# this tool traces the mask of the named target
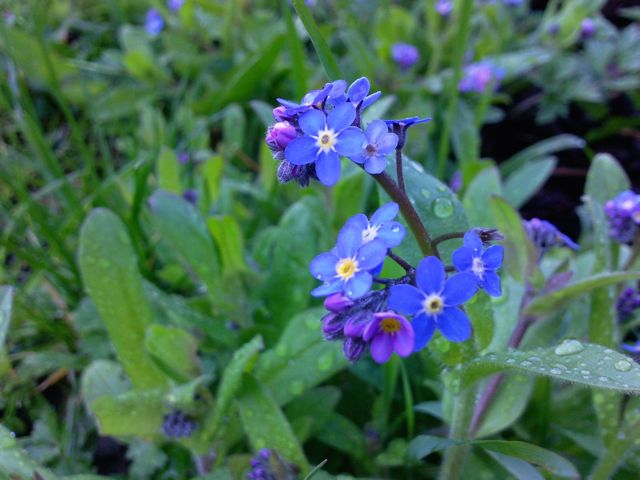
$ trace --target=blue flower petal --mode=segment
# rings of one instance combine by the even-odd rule
[[[430,256],[423,259],[418,266],[416,273],[416,280],[418,287],[426,293],[438,293],[442,291],[445,281],[445,269],[443,264],[436,256]]]
[[[394,337],[388,334],[378,334],[371,340],[370,349],[371,356],[375,362],[380,364],[387,362],[393,353],[394,349]]]
[[[387,164],[387,160],[385,156],[379,155],[366,158],[364,165],[365,171],[370,174],[375,175],[383,172],[386,168]]]
[[[327,126],[336,132],[340,132],[352,124],[356,115],[355,107],[350,103],[344,103],[335,107],[327,116]]]
[[[458,308],[453,308],[449,307],[444,309],[442,313],[438,316],[436,320],[438,328],[449,341],[458,342],[464,341],[470,338],[471,334],[471,324],[466,314]]]
[[[324,130],[326,125],[326,118],[324,113],[320,111],[315,109],[311,109],[303,114],[299,117],[299,125],[302,130],[306,135],[310,135],[317,136],[319,131]]]
[[[378,230],[376,238],[377,239],[385,244],[389,248],[394,248],[400,244],[404,238],[406,232],[404,226],[398,222],[387,222]]]
[[[482,242],[480,238],[476,232],[472,230],[470,230],[464,234],[464,246],[471,249],[473,252],[474,256],[480,256],[482,252],[483,247]]]
[[[457,271],[463,272],[471,269],[473,264],[473,250],[465,246],[462,246],[453,252],[452,257],[452,262]]]
[[[384,155],[388,154],[395,150],[399,141],[399,137],[394,133],[387,133],[378,140],[377,147],[377,152]]]
[[[419,351],[424,348],[433,336],[436,327],[435,322],[431,318],[424,314],[420,314],[413,319],[412,324],[415,334],[414,347],[414,351]]]
[[[389,291],[389,295],[387,300],[387,304],[390,309],[403,314],[415,314],[423,310],[423,303],[426,297],[422,291],[411,285],[402,284],[392,286]]]
[[[345,226],[351,226],[356,228],[361,231],[365,230],[368,226],[368,220],[365,214],[358,214],[351,217],[346,221]]]
[[[304,136],[295,139],[288,144],[285,149],[285,160],[295,165],[304,165],[312,163],[317,159],[318,148],[314,139],[308,136]]]
[[[361,152],[354,155],[350,155],[349,158],[351,160],[357,164],[361,164],[360,165],[364,164],[369,157],[365,155]]]
[[[497,297],[502,294],[500,277],[496,272],[490,271],[485,271],[482,279],[480,283],[481,287],[491,296]]]
[[[482,259],[485,269],[495,270],[501,266],[503,262],[504,252],[504,247],[500,245],[491,245],[482,255]]]
[[[342,291],[343,285],[343,281],[337,279],[331,282],[326,283],[318,287],[311,291],[311,295],[315,297],[327,296],[338,292]]]
[[[362,100],[361,110],[363,110],[374,103],[379,99],[381,95],[381,91],[378,91],[364,98],[363,102]]]
[[[336,265],[339,260],[337,256],[330,252],[325,252],[315,257],[311,262],[309,267],[312,275],[317,279],[327,282],[336,277]]]
[[[383,120],[375,120],[368,124],[365,134],[368,143],[376,145],[382,136],[388,133],[388,128],[386,124]]]
[[[454,306],[459,305],[469,300],[477,292],[477,279],[472,273],[459,273],[449,278],[446,282],[442,294],[445,306]]]
[[[310,100],[310,104],[317,105],[325,100],[329,96],[335,86],[331,82],[324,85],[323,89],[310,92],[314,94],[313,98]]]
[[[361,130],[356,127],[348,127],[339,134],[335,145],[335,149],[340,155],[349,157],[361,153],[365,139],[364,140],[364,135]],[[347,102],[345,105],[350,105]]]
[[[343,259],[346,258],[353,258],[355,255],[362,242],[362,234],[360,229],[352,226],[343,226],[339,233],[336,244],[339,257]]]
[[[363,100],[370,91],[370,84],[369,80],[365,76],[355,80],[349,87],[347,91],[347,96],[350,102],[356,104]]]
[[[372,215],[370,220],[372,225],[380,225],[386,222],[390,222],[396,218],[399,212],[399,205],[394,202],[388,202],[380,207],[376,212]]]
[[[317,177],[322,184],[326,186],[333,186],[338,180],[341,173],[341,163],[338,155],[332,151],[318,155],[315,168]]]
[[[286,99],[278,98],[277,99],[278,103],[279,103],[284,106],[290,108],[296,108],[301,106],[300,104]]]
[[[367,272],[363,271],[359,271],[350,279],[345,282],[344,287],[344,291],[347,297],[352,299],[356,299],[361,297],[370,290],[372,283],[372,276]]]
[[[357,256],[358,267],[362,270],[369,270],[374,268],[384,261],[387,252],[387,248],[381,241],[373,240],[363,245],[358,249]]]

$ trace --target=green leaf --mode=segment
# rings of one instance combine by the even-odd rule
[[[508,176],[504,183],[504,197],[515,209],[519,208],[527,202],[544,184],[553,172],[557,163],[555,157],[545,157],[538,160],[533,160],[528,162]]]
[[[285,23],[287,31],[287,42],[289,49],[291,61],[291,66],[290,73],[295,86],[295,98],[301,98],[308,92],[307,83],[308,76],[305,58],[306,58],[305,47],[304,43],[297,32],[289,2],[288,4],[282,3],[282,13]]]
[[[57,477],[49,470],[39,465],[28,455],[26,451],[19,447],[14,434],[0,424],[0,477],[10,479],[34,479],[37,472],[43,480],[55,480]]]
[[[500,166],[501,173],[505,176],[512,174],[524,165],[532,161],[563,150],[572,149],[583,149],[586,143],[581,138],[568,134],[562,134],[541,141],[519,152],[505,161]]]
[[[207,220],[207,226],[217,245],[220,252],[222,264],[222,268],[225,275],[249,270],[244,259],[244,241],[242,231],[238,222],[234,217],[228,215],[220,217],[209,217]]]
[[[252,376],[245,374],[242,379],[242,389],[237,398],[238,411],[248,439],[254,451],[267,447],[275,449],[288,460],[298,465],[303,473],[311,470],[306,457],[286,418],[269,392],[264,386]]]
[[[292,4],[299,16],[312,42],[318,56],[328,77],[332,81],[342,78],[341,72],[330,48],[324,39],[321,32],[313,18],[311,13],[304,0],[292,0]]]
[[[115,396],[126,392],[131,388],[130,383],[125,376],[121,366],[117,363],[110,360],[100,359],[92,362],[83,372],[81,382],[82,399],[88,411],[92,410],[91,406],[94,400],[100,397],[108,395]]]
[[[272,262],[265,268],[269,273],[264,286],[264,299],[275,326],[283,327],[292,317],[306,308],[311,300],[310,291],[319,283],[309,272],[309,262],[321,252],[325,244],[324,240],[328,231],[326,211],[319,199],[308,195],[289,207],[281,218],[270,258]]]
[[[157,168],[158,182],[160,188],[168,192],[176,194],[182,194],[182,189],[180,179],[180,169],[178,161],[174,151],[167,148],[163,147],[158,158]]]
[[[537,466],[556,476],[563,478],[578,479],[580,475],[572,463],[561,456],[551,451],[529,443],[517,441],[491,440],[481,440],[472,442],[474,446],[483,448],[490,451],[520,459]]]
[[[320,308],[315,308],[296,315],[290,321],[275,347],[262,354],[256,367],[256,376],[270,388],[279,405],[285,404],[293,398],[302,394],[307,390],[319,384],[347,366],[347,362],[344,358],[340,345],[335,342],[326,342],[320,333],[320,319],[326,312]]]
[[[511,351],[495,353],[480,357],[465,364],[460,369],[460,383],[457,387],[464,388],[487,376],[497,372],[510,371],[523,372],[529,374],[547,376],[557,380],[636,394],[640,394],[640,366],[629,357],[599,345],[586,344],[570,339],[554,347],[537,349],[526,351]]]
[[[536,297],[527,306],[526,313],[532,315],[542,315],[554,313],[571,301],[599,287],[612,285],[626,281],[640,278],[640,272],[616,272],[612,273],[605,273],[594,275],[567,286]]]
[[[231,104],[225,108],[223,115],[223,136],[225,148],[229,150],[229,154],[233,154],[237,151],[242,149],[243,143],[246,137],[246,117],[243,109],[237,104]]]
[[[480,292],[465,304],[466,311],[470,319],[473,326],[474,336],[474,340],[477,346],[478,351],[482,351],[489,346],[493,338],[494,332],[494,315],[493,306],[490,298],[485,292]]]
[[[432,453],[440,451],[459,444],[460,442],[456,440],[445,438],[428,435],[419,435],[410,442],[408,449],[408,454],[411,458],[420,459],[424,458]]]
[[[80,233],[79,258],[80,268],[85,285],[104,323],[124,369],[136,388],[149,388],[167,385],[167,379],[147,355],[144,349],[144,337],[146,328],[152,323],[152,315],[149,303],[144,294],[142,280],[137,268],[137,260],[125,227],[119,218],[111,211],[104,209],[96,209],[86,219]]]
[[[196,353],[198,346],[196,339],[190,334],[184,330],[176,327],[170,327],[162,325],[150,325],[146,331],[145,346],[146,350],[159,367],[164,372],[174,380],[180,383],[186,382],[198,376],[199,372],[198,360]]]
[[[452,141],[454,152],[462,169],[469,165],[478,162],[479,158],[480,142],[478,129],[476,128],[474,115],[469,106],[464,102],[460,101],[457,105],[454,120],[456,127],[452,132]]]
[[[603,205],[619,193],[630,188],[630,181],[624,170],[613,156],[605,153],[595,155],[588,172],[585,188],[585,193],[595,200],[598,204]]]
[[[491,208],[497,227],[505,237],[505,267],[512,276],[519,282],[523,282],[528,278],[534,267],[536,256],[535,250],[524,229],[519,214],[503,199],[495,196],[491,201]]]
[[[161,390],[143,390],[127,392],[116,396],[102,396],[93,401],[92,410],[96,418],[101,435],[126,436],[135,436],[150,439],[158,438],[160,434],[164,413],[163,401],[164,395]]]
[[[495,167],[489,167],[480,171],[472,180],[465,192],[463,203],[470,225],[480,227],[494,227],[494,219],[491,210],[487,208],[491,201],[493,195],[502,195],[502,185],[499,170]]]
[[[0,286],[0,351],[3,350],[11,318],[13,302],[13,288],[6,286]]]
[[[359,168],[353,168],[347,175],[343,175],[340,181],[334,187],[331,191],[333,205],[340,206],[335,211],[333,222],[338,228],[342,227],[350,217],[362,212],[365,208],[364,204],[366,200],[365,191],[365,187],[367,176],[362,173]]]
[[[519,480],[544,480],[544,476],[534,467],[530,464],[518,458],[501,454],[497,452],[487,451],[487,454],[495,460],[508,472],[513,475]]]
[[[227,414],[233,400],[237,395],[241,385],[243,374],[253,367],[253,364],[263,346],[263,342],[261,337],[256,337],[237,350],[235,352],[231,361],[225,369],[217,391],[215,406],[212,413],[206,421],[202,436],[206,439],[212,439],[217,436],[222,426],[223,417]]]
[[[218,197],[220,193],[220,188],[224,164],[224,160],[221,156],[217,155],[206,160],[202,166],[202,175],[204,178],[208,196],[209,202],[214,202]]]
[[[151,197],[149,201],[152,221],[157,230],[173,249],[175,253],[190,271],[194,272],[207,288],[210,294],[214,294],[217,288],[220,271],[218,256],[204,220],[197,209],[183,198],[159,191]]]

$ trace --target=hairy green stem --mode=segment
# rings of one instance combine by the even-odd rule
[[[455,49],[453,57],[453,76],[448,86],[448,108],[443,130],[440,138],[440,142],[438,152],[438,177],[443,179],[446,172],[446,167],[450,144],[450,134],[452,129],[459,96],[458,85],[462,76],[462,72],[465,52],[469,44],[471,17],[474,1],[472,0],[461,0],[460,5],[459,15],[456,19],[458,28],[455,39]]]
[[[402,191],[389,175],[383,172],[372,176],[389,196],[398,204],[401,211],[415,237],[420,249],[425,256],[435,255],[439,257],[437,249],[432,246],[431,238],[414,207],[411,203],[408,196]]]
[[[449,436],[450,439],[463,441],[469,439],[469,429],[474,413],[477,387],[471,385],[460,392],[460,393],[454,400],[452,420],[450,427]],[[446,452],[443,463],[440,469],[438,479],[441,480],[456,480],[461,478],[466,459],[470,446],[466,444],[454,446],[449,448]]]

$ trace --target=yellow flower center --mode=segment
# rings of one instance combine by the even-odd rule
[[[380,326],[383,331],[387,333],[395,333],[399,331],[401,327],[400,322],[396,318],[390,317],[386,317],[381,321]]]
[[[443,309],[443,303],[442,298],[438,295],[433,294],[424,299],[423,306],[425,311],[430,314],[439,314]]]
[[[344,280],[348,280],[354,276],[358,269],[358,264],[354,259],[350,258],[346,258],[339,261],[336,267],[337,276]]]
[[[325,129],[318,132],[316,146],[325,153],[327,153],[332,150],[337,142],[336,133],[331,129]]]

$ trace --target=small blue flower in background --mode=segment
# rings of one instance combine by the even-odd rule
[[[478,282],[478,286],[483,289],[490,295],[496,297],[501,295],[501,289],[500,278],[495,271],[502,265],[504,253],[504,248],[499,245],[493,245],[489,247],[483,252],[483,244],[478,234],[471,230],[464,234],[464,245],[452,253],[452,262],[455,268],[460,272],[469,272],[473,274]]]
[[[362,230],[348,225],[341,229],[337,241],[335,250],[323,253],[313,259],[310,265],[310,271],[314,277],[325,283],[311,292],[312,296],[325,296],[335,293],[342,292],[351,299],[356,299],[362,296],[370,290],[373,278],[370,272],[382,263],[387,253],[387,249],[382,242],[375,240],[362,244]]]
[[[378,363],[386,363],[395,351],[399,356],[404,357],[408,356],[413,352],[415,335],[412,326],[404,317],[393,312],[381,312],[373,314],[373,320],[369,323],[364,331],[363,338],[365,342],[370,342],[370,350],[372,358]]]
[[[175,12],[179,11],[182,7],[184,3],[184,0],[168,0],[167,2],[167,6],[171,11]]]
[[[596,32],[596,25],[594,20],[590,18],[586,18],[582,21],[580,34],[583,39],[587,39],[593,37]]]
[[[617,195],[616,197],[606,202],[604,207],[609,223],[609,235],[616,241],[620,243],[631,243],[636,235],[640,233],[640,196],[630,190],[626,190]]]
[[[453,9],[453,2],[450,0],[438,0],[435,7],[436,12],[442,16],[445,17],[449,16]]]
[[[419,61],[420,57],[418,49],[413,45],[405,43],[397,43],[392,46],[391,56],[393,60],[400,68],[404,70],[408,69],[414,65]]]
[[[347,221],[345,226],[353,227],[360,231],[362,244],[375,240],[380,241],[386,248],[393,248],[398,246],[403,240],[405,233],[405,229],[403,225],[394,220],[399,212],[399,205],[393,202],[389,202],[381,207],[368,219],[366,215],[362,214],[358,214],[352,217]]]
[[[145,23],[144,27],[147,33],[152,36],[156,36],[163,30],[164,26],[164,21],[162,16],[158,10],[154,9],[150,9],[147,13],[145,17]]]
[[[306,112],[299,117],[299,126],[305,135],[297,138],[289,143],[285,150],[285,159],[293,165],[305,165],[314,163],[317,177],[325,186],[331,186],[336,183],[340,176],[341,170],[340,156],[352,156],[360,152],[364,139],[364,134],[359,128],[350,126],[356,117],[355,107],[350,103],[342,103],[326,114],[319,110],[313,109]]]
[[[387,161],[386,156],[394,151],[398,143],[398,136],[394,133],[390,133],[387,125],[383,120],[375,120],[367,126],[365,133],[366,140],[360,153],[350,157],[353,162],[360,164],[364,164],[365,171],[371,174],[378,174],[384,171],[387,165]]]
[[[618,320],[622,322],[628,321],[633,317],[635,310],[640,309],[640,292],[637,288],[627,287],[621,293],[616,302],[616,308]]]
[[[180,438],[189,437],[197,428],[197,423],[182,411],[180,410],[174,410],[170,413],[165,415],[163,419],[162,432],[167,438]]]
[[[494,89],[498,89],[500,81],[504,78],[505,72],[503,69],[496,66],[492,63],[488,61],[484,61],[471,64],[465,68],[464,75],[459,84],[458,87],[461,92],[471,92],[484,93],[489,85],[493,83]]]
[[[522,224],[528,236],[538,251],[540,256],[547,252],[549,249],[557,246],[562,247],[567,247],[574,250],[578,250],[579,246],[569,237],[558,230],[554,225],[547,221],[536,218],[528,220],[523,220]]]
[[[421,350],[430,341],[437,327],[446,338],[451,341],[458,342],[467,340],[471,334],[471,324],[465,312],[457,307],[469,300],[477,292],[477,281],[473,274],[465,273],[459,273],[447,279],[443,263],[436,257],[430,256],[422,260],[417,269],[416,274],[417,288],[411,285],[395,285],[390,288],[387,304],[389,308],[400,313],[414,316],[412,323],[415,334],[415,351]]]

